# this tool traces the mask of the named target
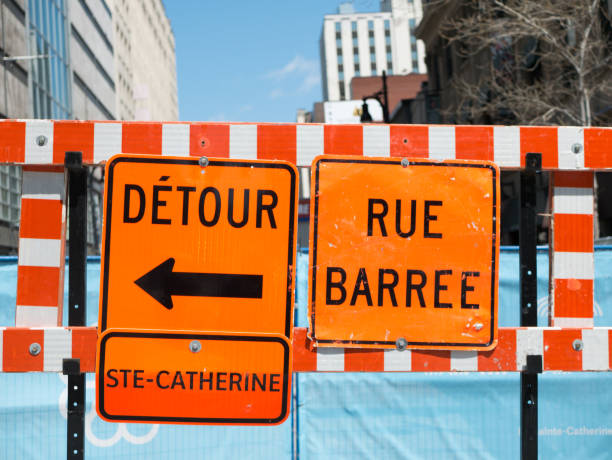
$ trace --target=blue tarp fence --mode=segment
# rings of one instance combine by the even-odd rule
[[[95,386],[93,373],[88,375],[85,456],[94,459],[142,458],[153,459],[189,458],[308,459],[402,458],[513,459],[520,457],[520,376],[516,373],[300,373],[294,375],[292,414],[283,425],[268,427],[234,427],[105,423],[95,414]],[[612,373],[572,373],[558,372],[541,374],[539,389],[539,442],[541,459],[612,459]],[[53,459],[66,457],[66,377],[56,374],[35,373],[19,374],[0,373],[0,459]],[[517,248],[501,248],[500,260],[499,327],[519,326],[518,253]],[[612,247],[600,247],[595,249],[595,326],[612,326]],[[14,326],[17,262],[15,258],[0,259],[0,326]],[[308,254],[302,249],[297,255],[296,326],[307,327],[306,312]],[[90,258],[87,267],[88,325],[97,325],[100,259]],[[538,251],[538,324],[547,325],[548,255],[544,249]]]

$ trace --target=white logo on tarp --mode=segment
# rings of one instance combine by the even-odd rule
[[[126,423],[119,423],[115,424],[116,430],[112,436],[107,438],[100,438],[93,433],[93,422],[96,418],[101,423],[105,423],[98,418],[95,409],[95,400],[92,401],[85,415],[85,423],[86,439],[93,445],[97,447],[110,447],[116,444],[122,439],[124,439],[131,444],[140,445],[148,443],[154,439],[160,429],[158,424],[151,425],[149,432],[140,436],[132,434],[129,430]],[[59,397],[58,403],[60,413],[64,419],[67,419],[67,376],[59,375],[60,379],[63,383],[65,387]],[[95,380],[87,380],[85,388],[95,390]]]
[[[538,317],[548,317],[549,297],[545,296],[538,299]],[[603,316],[603,311],[599,304],[593,299],[593,317],[599,317]]]

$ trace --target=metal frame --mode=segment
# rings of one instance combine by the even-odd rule
[[[97,329],[85,327],[85,270],[86,182],[83,165],[107,160],[114,153],[129,153],[283,159],[299,165],[309,165],[318,154],[342,154],[447,159],[474,159],[495,161],[501,168],[524,170],[521,182],[521,242],[520,246],[521,328],[500,328],[498,347],[492,352],[443,352],[443,358],[428,351],[336,350],[336,354],[319,353],[308,340],[306,329],[295,328],[293,339],[295,372],[332,371],[398,371],[402,372],[439,371],[521,371],[521,451],[523,458],[537,458],[537,375],[544,371],[612,371],[612,328],[592,328],[592,317],[584,319],[584,309],[575,314],[566,308],[563,318],[564,328],[538,328],[535,252],[535,199],[533,191],[536,174],[542,169],[554,171],[566,170],[578,175],[601,169],[612,169],[609,147],[612,142],[612,128],[407,125],[360,125],[192,123],[92,122],[33,120],[0,120],[0,137],[3,141],[4,162],[32,165],[64,165],[68,171],[70,191],[70,319],[68,329],[42,323],[43,329],[0,328],[0,347],[11,348],[13,359],[2,363],[0,372],[63,371],[69,377],[69,433],[78,435],[68,440],[68,448],[82,456],[84,443],[82,425],[85,396],[84,373],[94,371]],[[557,246],[551,243],[551,282],[584,281],[584,296],[592,295],[592,254],[582,249]],[[560,185],[554,215],[592,216],[592,211],[585,204],[592,192],[592,178],[578,184]],[[29,349],[14,348],[24,343],[24,337],[39,337],[42,344],[32,343]],[[562,188],[573,187],[571,195],[583,204],[566,201]],[[577,353],[573,364],[553,357],[570,353]],[[57,149],[82,151],[82,155],[58,156]],[[556,303],[576,301],[560,293],[554,297]],[[555,325],[555,309],[551,309],[550,324]],[[47,340],[60,347],[44,347]],[[578,270],[574,261],[578,259],[584,263]],[[22,221],[22,229],[34,224]],[[587,231],[581,238],[591,238]]]

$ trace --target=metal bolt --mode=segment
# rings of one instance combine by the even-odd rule
[[[401,166],[405,168],[405,167],[409,166],[409,160],[407,158],[403,158],[401,161]]]
[[[571,150],[574,154],[578,154],[582,152],[582,144],[578,143],[574,143],[571,147]]]
[[[399,351],[403,351],[406,349],[407,345],[407,341],[405,338],[401,337],[396,340],[396,349]]]
[[[204,167],[208,166],[209,162],[209,160],[207,157],[203,156],[204,157],[200,157],[198,161],[200,166],[203,167]]]
[[[583,344],[582,340],[578,339],[575,339],[572,344],[572,348],[576,351],[582,351],[583,349]]]
[[[194,340],[190,342],[189,347],[191,352],[196,353],[200,351],[202,347],[200,342],[198,340]]]
[[[47,137],[43,135],[39,135],[38,137],[37,135],[36,141],[37,145],[42,147],[42,146],[46,145],[47,141]]]
[[[479,322],[477,323],[475,323],[474,326],[473,326],[476,331],[480,331],[483,327],[483,324]]]
[[[40,354],[41,350],[41,346],[40,344],[35,342],[35,343],[30,344],[29,348],[29,352],[32,356],[36,356]]]
[[[205,147],[206,143],[206,141],[207,140],[203,139],[201,141],[201,147]]]

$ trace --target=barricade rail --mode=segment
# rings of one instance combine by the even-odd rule
[[[612,371],[612,328],[574,329],[573,328],[499,328],[499,343],[494,350],[487,352],[480,351],[374,350],[343,348],[314,348],[307,336],[307,328],[295,328],[293,339],[293,372],[523,372],[528,354],[543,356],[543,371]],[[94,372],[97,327],[51,327],[47,328],[0,328],[0,372],[62,372],[62,359],[75,358],[80,359],[80,372]]]

